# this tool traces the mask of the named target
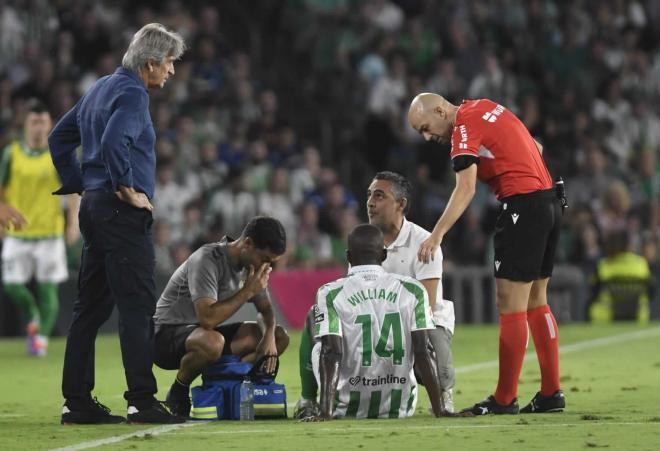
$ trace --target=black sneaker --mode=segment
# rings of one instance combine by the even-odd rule
[[[510,404],[505,406],[498,404],[493,395],[492,395],[471,407],[462,410],[461,413],[471,413],[476,416],[491,414],[519,414],[519,406],[516,398],[514,398]]]
[[[186,418],[177,415],[170,412],[162,402],[155,400],[151,406],[145,409],[139,409],[134,406],[128,406],[128,412],[127,419],[129,423],[134,424],[176,424],[185,422]]]
[[[78,424],[115,424],[122,423],[126,421],[124,417],[116,415],[112,415],[109,408],[101,403],[95,398],[91,398],[80,403],[74,403],[66,400],[62,410],[61,424],[65,425]]]
[[[191,408],[191,402],[189,396],[186,394],[182,396],[181,394],[176,394],[171,390],[169,390],[166,397],[165,404],[169,409],[172,414],[180,416],[185,418],[189,417]]]
[[[536,394],[529,404],[520,410],[521,413],[547,413],[562,412],[565,407],[565,396],[562,390],[558,390],[552,395],[547,397],[538,392]]]

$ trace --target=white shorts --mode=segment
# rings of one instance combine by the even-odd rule
[[[54,238],[35,240],[24,240],[9,236],[4,239],[2,250],[2,273],[3,283],[25,284],[35,277],[38,282],[60,283],[68,278],[68,271],[64,238]]]
[[[453,335],[455,326],[455,317],[454,306],[453,302],[445,299],[443,299],[436,302],[435,308],[433,312],[433,319],[436,327],[440,326],[446,329]]]

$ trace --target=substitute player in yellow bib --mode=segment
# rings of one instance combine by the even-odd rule
[[[64,241],[65,227],[64,213],[59,198],[50,194],[59,188],[60,182],[52,162],[47,143],[47,137],[52,125],[51,115],[39,102],[31,102],[25,119],[23,139],[14,141],[5,148],[0,161],[0,202],[4,205],[9,205],[22,213],[28,223],[19,229],[11,228],[7,231],[2,250],[2,276],[5,290],[9,296],[21,309],[27,322],[28,352],[33,355],[42,356],[46,354],[48,338],[56,322],[59,304],[57,284],[68,278]],[[77,222],[78,196],[69,196],[68,217],[66,224],[66,240],[71,243],[77,239]],[[39,304],[26,285],[32,278],[36,277]]]

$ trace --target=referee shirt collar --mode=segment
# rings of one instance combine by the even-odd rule
[[[381,265],[359,265],[357,266],[352,266],[348,271],[348,275],[360,274],[367,273],[384,273],[385,271]]]
[[[391,249],[404,246],[407,244],[412,229],[412,225],[404,216],[403,223],[398,235],[394,242],[387,247],[387,249]]]

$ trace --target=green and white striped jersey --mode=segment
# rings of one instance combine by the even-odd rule
[[[422,284],[410,277],[387,273],[379,265],[364,265],[351,268],[346,277],[325,285],[318,290],[315,311],[315,336],[320,337],[327,335],[337,335],[342,337],[343,354],[337,391],[335,415],[340,417],[377,418],[403,418],[413,415],[417,400],[417,384],[413,369],[414,360],[411,336],[412,331],[434,328],[427,293]]]

